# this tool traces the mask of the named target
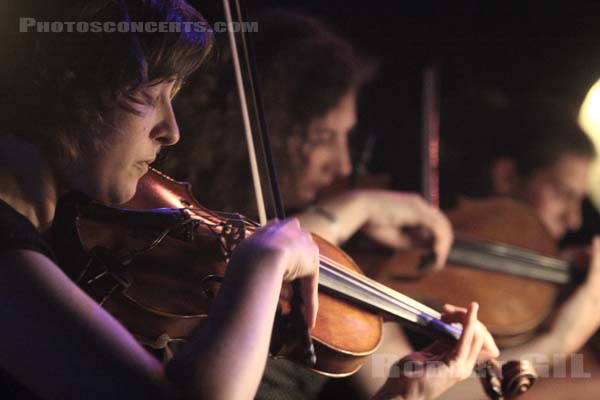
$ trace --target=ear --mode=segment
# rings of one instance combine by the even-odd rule
[[[516,192],[518,181],[518,175],[515,161],[509,158],[504,157],[493,161],[490,169],[491,179],[491,188],[494,195],[509,196],[513,196]]]

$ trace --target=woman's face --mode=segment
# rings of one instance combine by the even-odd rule
[[[568,232],[576,230],[581,226],[582,202],[588,192],[588,180],[591,167],[592,159],[586,156],[568,153],[561,156],[555,164],[545,168],[540,169],[524,180],[520,186],[519,197],[532,205],[546,227],[555,238],[559,239]]]
[[[179,139],[179,132],[171,104],[176,81],[170,80],[141,89],[132,96],[137,101],[123,100],[126,106],[136,111],[135,113],[118,107],[105,116],[105,123],[100,131],[97,145],[85,146],[80,156],[66,173],[71,187],[82,191],[92,198],[106,204],[121,204],[132,198],[135,193],[138,181],[148,170],[150,164],[154,161],[162,146],[174,145]]]
[[[352,170],[348,144],[348,134],[356,123],[356,95],[353,91],[343,96],[336,106],[331,109],[322,117],[314,119],[309,123],[306,142],[301,144],[303,163],[303,170],[291,172],[298,178],[293,180],[294,188],[287,188],[288,192],[295,194],[286,198],[286,206],[298,208],[307,206],[316,199],[318,193],[332,184],[336,178],[348,176]]]

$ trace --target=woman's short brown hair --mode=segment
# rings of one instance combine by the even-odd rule
[[[76,155],[80,143],[92,137],[102,123],[104,114],[118,105],[121,98],[146,85],[157,83],[168,78],[184,79],[200,65],[212,46],[212,34],[201,14],[182,0],[92,0],[88,1],[66,0],[46,0],[30,7],[23,7],[20,14],[41,21],[76,21],[90,24],[94,22],[169,22],[194,24],[196,28],[167,32],[46,32],[16,32],[11,36],[8,61],[1,69],[3,134],[9,133],[21,136],[41,146],[55,158],[68,159]],[[207,29],[195,29],[200,26]]]

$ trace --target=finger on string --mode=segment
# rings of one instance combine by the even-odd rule
[[[463,324],[466,323],[468,310],[465,308],[456,306],[449,304],[445,304],[442,309],[442,321],[449,323],[459,323]]]
[[[449,313],[460,312],[467,313],[467,308],[454,305],[453,304],[445,303],[443,306],[443,312]]]
[[[435,238],[435,234],[434,227],[433,227],[426,224],[422,225],[415,225],[405,226],[401,227],[400,232],[404,235],[409,238],[412,244],[416,247],[431,248],[433,245]]]
[[[304,304],[304,318],[308,327],[313,329],[316,324],[317,315],[319,306],[318,301],[318,270],[315,274],[302,278],[300,282],[301,294]]]
[[[477,326],[474,333],[474,337],[472,342],[470,351],[467,360],[468,369],[472,369],[477,361],[482,350],[484,342],[484,336],[485,332],[482,325],[475,320]]]
[[[401,233],[406,237],[411,247],[426,250],[428,251],[422,258],[418,269],[422,271],[427,271],[439,269],[439,259],[435,245],[437,241],[437,234],[435,231],[435,226],[429,223],[428,218],[423,218],[418,225],[412,226],[406,226],[401,229]]]
[[[309,273],[309,275],[301,279],[301,293],[305,306],[305,313],[304,317],[308,327],[313,328],[316,323],[318,308],[318,282],[320,263],[319,248],[313,240],[311,235],[307,233],[306,240],[311,242],[309,244],[312,249],[312,259],[307,263],[312,267]]]
[[[466,322],[463,327],[463,331],[461,336],[458,341],[456,348],[456,361],[459,363],[465,362],[471,349],[471,346],[475,332],[477,319],[478,303],[471,303],[467,313],[467,317]]]
[[[480,361],[486,360],[490,358],[496,358],[500,356],[500,352],[492,336],[486,328],[482,326],[484,333],[484,338],[483,349],[482,353],[479,358],[479,362]]]
[[[379,243],[390,248],[395,249],[403,249],[409,247],[410,241],[401,231],[395,227],[380,227],[382,226],[374,227],[373,226],[365,228],[364,232],[370,237]]]
[[[434,246],[433,248],[435,252],[436,256],[436,263],[435,267],[437,270],[441,269],[446,265],[451,246],[452,240],[443,240],[443,231],[442,233],[437,234],[434,241]]]
[[[432,227],[434,234],[434,242],[433,247],[439,258],[440,268],[445,265],[454,239],[451,225],[444,215],[439,211]]]

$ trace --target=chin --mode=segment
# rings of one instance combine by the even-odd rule
[[[126,203],[131,200],[134,196],[136,192],[137,188],[137,180],[134,182],[128,182],[109,189],[103,196],[102,203],[109,205],[120,205]]]
[[[316,193],[314,192],[308,192],[308,191],[303,193],[299,193],[295,200],[297,201],[293,205],[294,208],[304,208],[310,206],[316,199]]]
[[[128,202],[135,196],[137,189],[137,181],[136,184],[132,186],[125,191],[123,191],[119,193],[118,202],[114,203],[115,204],[123,204]]]
[[[554,235],[555,239],[560,240],[569,232],[566,230],[564,230],[560,229],[562,230],[557,230]]]
[[[559,227],[554,227],[551,225],[546,225],[547,230],[554,239],[559,240],[567,233],[567,231]]]

